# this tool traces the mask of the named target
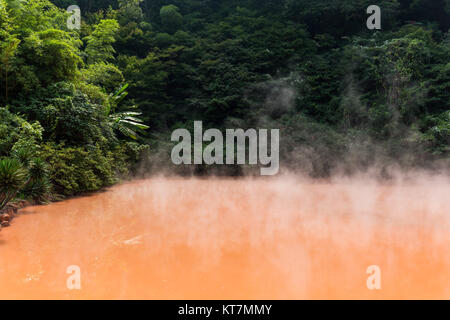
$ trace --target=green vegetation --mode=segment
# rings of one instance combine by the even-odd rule
[[[0,201],[7,202],[17,195],[51,200],[51,195],[72,195],[86,191],[93,191],[113,183],[131,171],[149,144],[152,148],[150,165],[170,163],[170,133],[177,128],[192,128],[194,120],[202,120],[205,126],[219,128],[281,128],[281,165],[306,171],[315,176],[326,176],[339,169],[349,172],[377,165],[396,164],[403,167],[429,166],[439,160],[448,166],[450,133],[450,15],[449,0],[384,0],[377,3],[382,9],[382,30],[367,30],[366,25],[368,0],[222,0],[54,0],[0,0],[0,153],[2,170]],[[81,30],[67,30],[65,7],[79,4],[83,17]],[[36,161],[46,166],[45,174],[38,179],[29,179]],[[30,163],[19,159],[20,150],[28,150]]]
[[[88,191],[94,191],[117,182],[118,178],[129,173],[147,147],[135,131],[147,128],[138,117],[140,112],[127,111],[131,106],[125,100],[123,108],[118,105],[126,95],[123,73],[113,64],[115,51],[113,46],[119,25],[115,19],[105,19],[91,26],[89,34],[85,35],[68,30],[66,26],[67,14],[48,1],[10,1],[0,0],[0,92],[0,209],[16,197],[43,202]]]

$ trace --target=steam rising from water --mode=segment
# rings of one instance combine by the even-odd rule
[[[426,176],[413,179],[396,179],[381,184],[372,179],[364,177],[321,182],[287,176],[276,179],[213,179],[154,178],[123,184],[104,193],[45,206],[27,208],[11,227],[0,231],[0,298],[104,298],[213,299],[392,298],[450,298],[450,203],[447,198],[450,193],[448,177]],[[81,269],[82,290],[69,291],[66,287],[66,267],[77,264]],[[371,291],[366,288],[366,270],[371,264],[381,267],[382,289]]]

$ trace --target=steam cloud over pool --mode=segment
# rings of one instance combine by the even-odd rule
[[[0,231],[0,299],[10,298],[167,299],[313,299],[450,298],[450,201],[450,184],[446,178],[426,177],[412,181],[398,180],[382,183],[366,178],[341,179],[330,182],[320,182],[291,177],[275,178],[218,179],[155,178],[123,184],[103,193],[44,206],[26,208],[10,228]],[[82,290],[68,290],[66,269],[72,265],[80,266]],[[381,274],[381,290],[368,290],[366,269],[372,265],[380,266]]]

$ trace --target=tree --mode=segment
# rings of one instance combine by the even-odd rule
[[[140,112],[129,111],[117,112],[118,105],[128,94],[126,90],[129,84],[125,84],[114,93],[110,95],[109,100],[108,99],[109,104],[106,111],[109,118],[111,122],[111,126],[115,129],[120,131],[124,135],[135,140],[137,139],[137,130],[145,130],[149,128],[149,126],[145,125],[142,120],[137,117],[143,114]]]
[[[73,38],[68,32],[55,29],[48,29],[46,30],[32,33],[30,36],[24,39],[20,52],[20,57],[27,60],[27,64],[34,66],[35,75],[39,80],[40,84],[44,86],[56,82],[76,79],[78,75],[78,69],[83,63],[80,56],[79,47],[82,43],[78,40]]]
[[[95,85],[102,88],[107,92],[111,92],[119,87],[121,83],[123,83],[124,79],[123,75],[119,68],[113,64],[101,61],[94,64],[89,65],[87,69],[82,70],[82,74],[84,79],[87,83]]]
[[[141,8],[139,4],[143,2],[143,0],[119,0],[119,10],[118,8],[119,23],[122,25],[126,25],[127,23],[134,22],[141,22],[143,19],[143,13]]]
[[[87,43],[85,51],[88,57],[87,58],[88,63],[91,64],[98,62],[104,61],[104,62],[113,60],[115,51],[112,45],[115,41],[115,35],[119,29],[119,25],[117,21],[112,19],[104,19],[94,26],[94,30],[91,35],[84,38]]]
[[[5,101],[9,100],[8,99],[8,74],[10,67],[10,61],[14,56],[16,54],[17,48],[20,42],[20,40],[14,37],[11,37],[4,42],[6,43],[2,43],[2,47],[0,53],[0,58],[2,62],[2,66],[1,67],[4,71],[4,75],[5,95]]]
[[[63,7],[58,9],[50,0],[0,0],[0,156],[2,168],[0,174],[0,205],[4,205],[15,197],[44,201],[53,198],[53,191],[66,196],[85,191],[93,191],[117,181],[117,175],[125,174],[139,158],[139,153],[145,149],[141,144],[124,139],[122,132],[132,134],[136,139],[136,128],[147,128],[138,117],[140,113],[115,109],[111,113],[105,111],[115,102],[105,93],[116,90],[124,80],[121,70],[112,62],[115,52],[113,47],[119,27],[115,17],[130,21],[129,30],[138,34],[141,16],[138,0],[121,1],[121,12],[117,11],[117,1],[100,0],[94,5],[113,6],[106,11],[90,15],[84,10],[83,28],[79,31],[69,31],[66,24],[67,16],[65,4],[74,4],[63,0],[56,2]],[[94,8],[92,0],[75,1],[83,8],[89,7]],[[151,27],[143,22],[140,27],[150,32]],[[2,106],[8,102],[8,109]],[[131,132],[123,128],[131,128]]]
[[[168,32],[169,33],[175,33],[182,25],[183,21],[183,17],[180,13],[178,7],[174,5],[166,5],[168,6],[163,6],[160,10],[160,15],[161,21],[164,31]]]

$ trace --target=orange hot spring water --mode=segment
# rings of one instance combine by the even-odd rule
[[[450,299],[450,184],[447,179],[436,177],[386,183],[378,183],[370,179],[336,179],[331,182],[320,182],[291,177],[273,179],[220,179],[152,178],[123,184],[101,193],[43,206],[28,207],[14,220],[12,226],[0,231],[0,299],[309,299]],[[372,265],[380,266],[381,290],[369,290],[366,284],[368,276],[366,269]],[[69,276],[67,268],[72,265],[80,266],[81,290],[68,290],[66,283]]]

